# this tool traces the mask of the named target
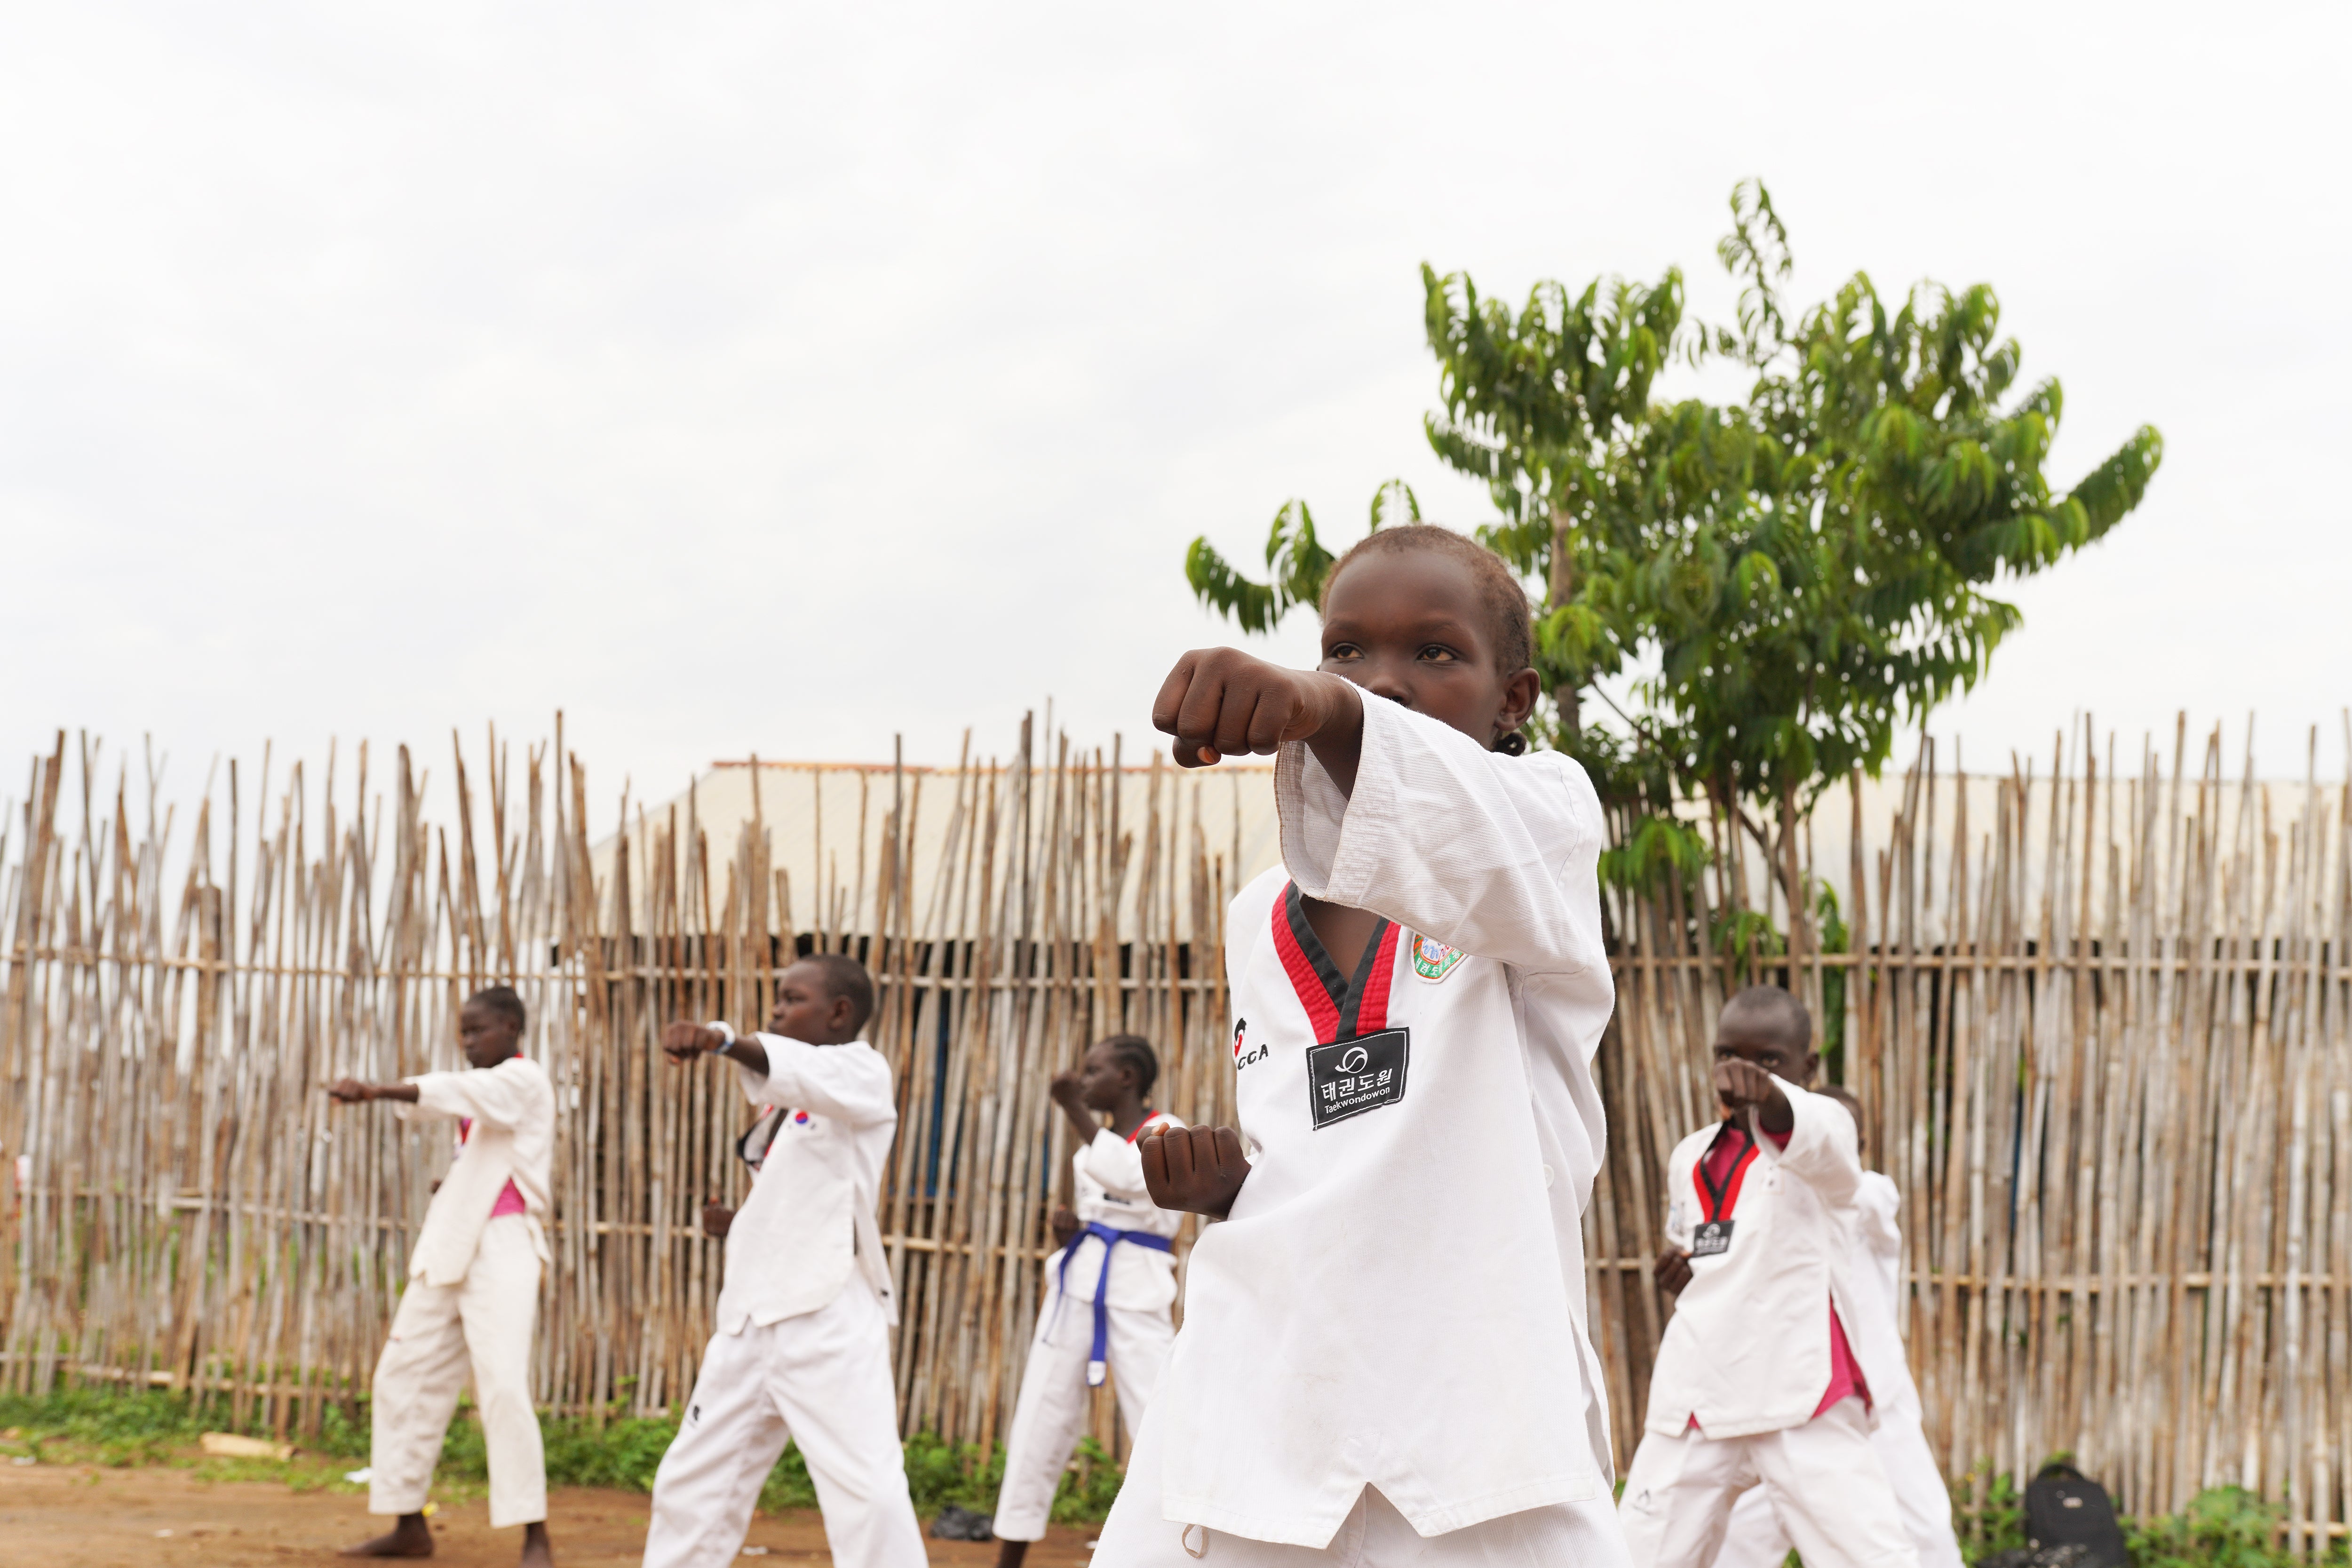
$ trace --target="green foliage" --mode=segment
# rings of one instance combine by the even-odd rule
[[[88,1462],[117,1467],[182,1462],[204,1431],[232,1429],[226,1414],[166,1393],[71,1389],[37,1398],[0,1394],[0,1427],[19,1433],[5,1446],[47,1462]],[[602,1423],[542,1414],[540,1418],[549,1484],[649,1492],[658,1464],[678,1430],[675,1417],[611,1415]],[[985,1512],[992,1510],[1003,1476],[1003,1450],[951,1443],[924,1432],[905,1443],[908,1477],[915,1506],[926,1518],[950,1503]],[[1088,1437],[1057,1488],[1051,1516],[1058,1523],[1098,1522],[1106,1518],[1122,1475],[1108,1453]],[[436,1472],[437,1482],[466,1488],[487,1483],[486,1439],[467,1400],[448,1426]],[[320,1436],[299,1440],[303,1454],[363,1465],[371,1441],[364,1410],[355,1418],[331,1405],[322,1414]],[[789,1445],[763,1486],[759,1507],[769,1512],[816,1507],[815,1491],[797,1447]],[[205,1472],[225,1479],[283,1478],[304,1490],[324,1483],[320,1475],[268,1462],[209,1460]],[[267,1428],[248,1421],[246,1436],[268,1436]]]
[[[1601,854],[1600,875],[1611,884],[1653,893],[1670,879],[1678,877],[1686,881],[1696,875],[1711,858],[1707,844],[1694,826],[1671,816],[1660,815],[1641,817],[1628,834]]]
[[[1056,1523],[1099,1523],[1106,1520],[1122,1483],[1123,1472],[1109,1454],[1090,1437],[1082,1437],[1074,1461],[1058,1484],[1049,1517]]]
[[[2286,1550],[2278,1530],[2284,1510],[2238,1487],[2224,1487],[2199,1492],[2181,1515],[2126,1523],[2126,1541],[2136,1568],[2283,1568],[2300,1560]]]
[[[1929,280],[1892,300],[1857,271],[1826,300],[1800,310],[1780,293],[1791,268],[1787,235],[1763,184],[1738,185],[1718,259],[1742,284],[1736,328],[1686,320],[1682,274],[1670,268],[1655,282],[1538,283],[1520,308],[1481,296],[1468,275],[1423,270],[1426,336],[1440,365],[1440,409],[1426,416],[1425,436],[1444,462],[1485,484],[1496,516],[1478,535],[1541,588],[1536,663],[1559,710],[1550,742],[1580,757],[1612,807],[1657,819],[1684,799],[1706,798],[1758,843],[1777,877],[1790,874],[1775,843],[1784,805],[1801,816],[1829,782],[1884,767],[1896,730],[1982,678],[1992,652],[2021,619],[1991,588],[2046,568],[2103,536],[2139,502],[2162,457],[2161,437],[2147,426],[2067,489],[2044,472],[2063,407],[2058,381],[2021,384],[2021,348],[2000,332],[1999,300],[1989,284],[1952,290]],[[1266,546],[1269,582],[1246,580],[1196,540],[1186,565],[1195,593],[1252,631],[1268,630],[1293,606],[1315,602],[1330,561],[1301,501],[1279,512]],[[1655,381],[1674,363],[1736,363],[1752,378],[1744,401],[1656,400]],[[1664,828],[1607,868],[1621,886],[1695,870],[1693,857]],[[1582,722],[1584,693],[1637,668],[1624,735]]]
[[[1324,583],[1336,557],[1320,543],[1309,507],[1296,497],[1280,507],[1272,522],[1264,553],[1270,575],[1265,584],[1246,578],[1230,565],[1202,535],[1188,546],[1185,571],[1197,598],[1235,620],[1246,632],[1269,632],[1293,607],[1318,605]],[[1370,531],[1390,521],[1419,522],[1423,520],[1415,494],[1400,478],[1387,481],[1375,493],[1370,508]]]
[[[2011,1474],[1994,1475],[1988,1485],[1984,1505],[1972,1510],[1956,1507],[1956,1524],[1965,1556],[1972,1563],[1996,1552],[2019,1549],[2025,1545],[2023,1500]],[[1957,1502],[1975,1478],[1970,1476],[1954,1487]]]
[[[37,1398],[0,1394],[0,1428],[18,1430],[35,1458],[53,1458],[48,1450],[63,1449],[103,1466],[121,1467],[157,1462],[176,1449],[194,1443],[203,1430],[184,1401],[160,1392],[124,1394],[100,1390],[72,1390]]]
[[[1262,633],[1272,630],[1293,606],[1318,603],[1322,584],[1335,557],[1319,543],[1311,512],[1304,500],[1292,499],[1279,509],[1271,525],[1265,554],[1270,580],[1258,584],[1235,571],[1202,536],[1193,541],[1186,555],[1186,576],[1197,596],[1235,619],[1246,632]]]
[[[2284,1510],[2238,1487],[2221,1487],[2199,1492],[2180,1514],[2121,1521],[2133,1568],[2285,1568],[2303,1561],[2287,1550],[2279,1528]],[[1955,1518],[1966,1560],[1971,1564],[2026,1545],[2023,1498],[2012,1477],[2003,1473],[1990,1479],[1983,1506],[1970,1510],[1964,1502],[1976,1477],[1969,1477],[1955,1486]],[[2330,1558],[2341,1560],[2341,1546],[2332,1549]]]

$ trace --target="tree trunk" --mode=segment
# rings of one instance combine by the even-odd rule
[[[1550,611],[1569,604],[1575,588],[1575,574],[1570,560],[1568,543],[1570,523],[1566,514],[1555,508],[1551,513],[1552,531],[1545,608]],[[1551,689],[1563,734],[1571,739],[1581,736],[1580,684],[1565,680]]]

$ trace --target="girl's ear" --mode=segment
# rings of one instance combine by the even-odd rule
[[[1520,669],[1506,679],[1502,701],[1496,715],[1494,739],[1499,741],[1502,737],[1520,729],[1532,713],[1540,689],[1540,677],[1532,668]]]

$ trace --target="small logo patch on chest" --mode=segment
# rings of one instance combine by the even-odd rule
[[[1409,1056],[1409,1030],[1399,1028],[1308,1048],[1306,1054],[1312,1125],[1318,1130],[1332,1123],[1401,1102],[1405,1093]]]
[[[1414,934],[1410,950],[1414,973],[1423,980],[1433,984],[1444,981],[1466,955],[1463,952],[1425,935]]]

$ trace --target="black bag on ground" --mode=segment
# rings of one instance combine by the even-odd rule
[[[2060,1548],[2080,1548],[2068,1555],[2081,1568],[2128,1568],[2128,1554],[2112,1500],[2103,1488],[2070,1465],[2054,1462],[2044,1466],[2027,1488],[2024,1500],[2025,1534],[2038,1562]]]

